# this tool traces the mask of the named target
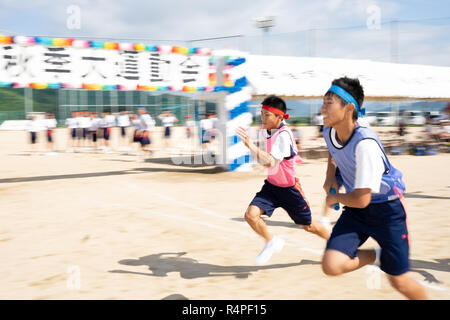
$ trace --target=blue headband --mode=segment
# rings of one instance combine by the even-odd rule
[[[365,115],[365,109],[360,109],[359,105],[354,97],[346,91],[340,87],[336,85],[332,85],[328,91],[328,92],[332,92],[336,94],[348,103],[353,103],[357,109],[358,111],[358,117]]]

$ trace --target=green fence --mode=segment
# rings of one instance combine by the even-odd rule
[[[0,124],[5,120],[21,120],[26,119],[26,111],[54,113],[59,124],[63,124],[66,118],[70,117],[72,111],[77,111],[86,110],[99,113],[106,111],[114,113],[126,110],[136,113],[137,108],[144,106],[155,119],[158,126],[162,123],[156,117],[166,109],[171,109],[175,115],[179,120],[178,124],[182,124],[185,116],[188,115],[194,116],[198,108],[193,96],[174,94],[163,94],[155,92],[141,91],[94,90],[58,89],[44,89],[40,90],[32,89],[28,89],[32,99],[32,103],[27,105],[27,110],[25,101],[26,95],[24,88],[0,88]],[[207,105],[212,112],[213,107]]]

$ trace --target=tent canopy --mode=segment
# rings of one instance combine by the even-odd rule
[[[310,99],[321,98],[331,85],[332,80],[343,76],[359,78],[365,93],[365,100],[416,100],[420,99],[435,100],[450,100],[450,67],[444,67],[423,65],[399,64],[361,60],[323,58],[247,55],[246,74],[253,89],[253,97],[257,99],[271,94],[279,95],[286,99]]]

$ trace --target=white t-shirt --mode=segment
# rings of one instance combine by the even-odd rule
[[[50,119],[44,119],[44,124],[47,129],[52,129],[56,127],[57,125],[57,123],[56,119],[52,118]]]
[[[91,120],[91,121],[89,129],[91,131],[95,131],[100,127],[101,123],[101,119],[99,118],[94,118],[89,120]]]
[[[191,120],[188,120],[185,122],[185,126],[189,128],[195,127],[195,121]]]
[[[273,145],[272,146],[270,154],[279,162],[281,162],[284,158],[292,156],[291,151],[292,149],[293,151],[292,145],[292,141],[288,132],[284,131],[277,136]],[[268,139],[269,135],[266,130],[262,130],[263,134],[263,139]]]
[[[200,122],[200,127],[204,130],[209,130],[213,128],[213,124],[211,120],[209,119],[201,119]]]
[[[174,123],[176,119],[174,116],[164,116],[166,117],[161,117],[161,120],[164,127],[169,127],[173,126]]]
[[[29,132],[37,132],[41,130],[42,130],[42,123],[41,121],[36,119],[37,120],[31,120],[28,124],[27,128]]]
[[[135,119],[131,121],[131,123],[134,129],[137,130],[141,130],[141,120],[139,119]]]
[[[385,168],[384,161],[385,157],[380,147],[376,141],[372,139],[364,139],[357,144],[355,151],[356,172],[355,177],[355,183],[354,188],[359,189],[368,188],[372,190],[371,193],[379,193],[383,172],[384,174]],[[337,147],[341,147],[336,138],[332,141]],[[332,132],[335,133],[334,129]]]
[[[73,128],[77,128],[78,126],[77,119],[73,118],[67,118],[65,122],[65,123],[69,129],[70,128],[73,129]]]
[[[91,123],[91,119],[88,117],[79,117],[78,119],[79,127],[82,128],[86,128],[86,129],[90,127]]]
[[[321,115],[316,115],[315,120],[315,124],[318,125],[323,125],[323,115],[319,114]]]
[[[116,122],[116,116],[114,115],[109,114],[104,117],[105,125],[107,127],[114,127]]]
[[[117,119],[118,125],[120,127],[126,127],[130,126],[130,122],[129,115],[125,114],[126,115],[119,115]]]
[[[141,114],[140,117],[141,126],[141,130],[149,130],[154,127],[155,123],[152,117],[148,114]]]

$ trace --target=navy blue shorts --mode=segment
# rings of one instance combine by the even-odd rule
[[[164,137],[167,138],[169,138],[171,134],[171,132],[170,127],[165,127]]]
[[[376,240],[381,247],[380,266],[381,270],[391,275],[401,275],[409,270],[409,244],[408,231],[406,221],[406,213],[401,201],[397,199],[389,202],[371,204],[364,209],[360,209],[345,207],[341,215],[333,229],[331,236],[327,243],[327,249],[333,249],[344,253],[354,259],[357,255],[357,249],[370,237]]]
[[[36,143],[36,132],[30,132],[31,136],[30,135],[31,139],[31,143],[34,144]]]
[[[279,187],[272,184],[266,180],[261,190],[256,195],[250,204],[256,206],[265,211],[265,214],[270,217],[276,208],[280,207],[287,211],[290,217],[296,224],[303,225],[311,225],[311,213],[308,202],[305,199],[300,184],[297,179],[295,185],[291,187]]]

